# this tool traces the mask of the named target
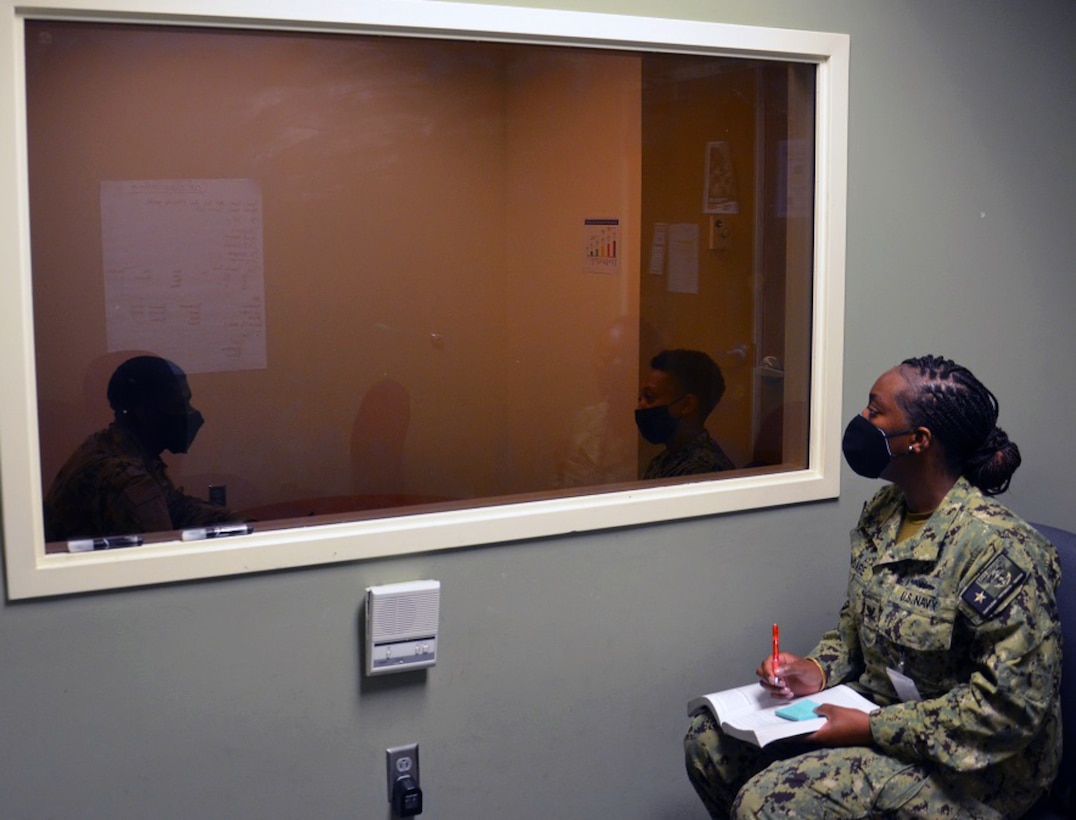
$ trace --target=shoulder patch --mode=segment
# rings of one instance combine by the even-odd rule
[[[1005,554],[1001,553],[996,556],[977,576],[962,594],[962,599],[982,617],[989,617],[996,609],[1001,601],[1022,584],[1028,574],[1021,569]]]

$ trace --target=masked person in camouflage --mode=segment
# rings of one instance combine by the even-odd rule
[[[763,661],[756,674],[776,699],[809,694],[846,682],[880,706],[869,714],[824,704],[816,710],[828,720],[822,729],[790,745],[773,744],[762,750],[721,734],[708,716],[695,716],[684,742],[689,779],[714,818],[971,818],[1009,820],[1022,816],[1051,785],[1060,759],[1059,696],[1061,636],[1054,596],[1061,573],[1055,549],[1038,532],[990,497],[1005,490],[1020,461],[1019,450],[996,425],[998,406],[995,397],[968,370],[945,358],[911,358],[883,374],[872,388],[866,408],[848,425],[842,445],[847,462],[859,474],[892,482],[867,503],[854,531],[848,595],[837,624],[805,658],[784,652]]]
[[[51,541],[161,531],[237,520],[235,514],[224,508],[184,494],[172,484],[160,455],[166,449],[174,453],[186,453],[203,422],[202,414],[190,405],[191,393],[184,372],[171,361],[155,356],[137,356],[122,363],[111,376],[106,395],[116,417],[109,427],[90,436],[70,457],[55,478],[44,502],[46,540]]]
[[[640,388],[635,418],[641,435],[652,444],[665,444],[665,449],[651,460],[643,477],[649,479],[699,474],[734,469],[734,465],[705,428],[706,419],[718,404],[725,390],[725,382],[719,366],[703,351],[675,349],[662,351],[650,361],[651,369]]]

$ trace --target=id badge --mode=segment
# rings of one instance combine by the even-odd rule
[[[888,666],[886,672],[894,687],[898,697],[902,702],[917,701],[921,700],[920,694],[913,680],[899,671]]]

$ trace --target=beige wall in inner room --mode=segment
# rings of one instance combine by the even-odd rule
[[[507,184],[506,235],[510,237],[504,268],[509,298],[508,349],[504,384],[491,386],[494,391],[505,390],[508,431],[501,486],[523,491],[555,481],[558,454],[563,450],[573,420],[602,399],[610,399],[609,439],[628,443],[634,456],[637,438],[632,412],[637,388],[636,337],[625,338],[621,355],[634,366],[612,369],[602,357],[609,328],[620,319],[637,325],[639,314],[638,236],[640,183],[640,59],[635,56],[608,56],[596,62],[592,54],[565,49],[551,57],[516,61],[510,74],[507,104]],[[614,273],[586,272],[583,259],[584,219],[613,218],[620,220],[620,268]],[[635,479],[634,471],[619,480]],[[607,375],[613,382],[600,384]]]

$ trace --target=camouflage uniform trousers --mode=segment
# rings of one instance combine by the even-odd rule
[[[694,716],[685,739],[685,759],[689,778],[712,818],[758,819],[797,818],[804,820],[827,820],[839,818],[883,818],[887,820],[920,820],[940,818],[955,820],[1006,820],[1003,814],[950,789],[933,767],[899,760],[868,747],[820,748],[792,742],[772,744],[763,749],[722,734],[708,713]]]

